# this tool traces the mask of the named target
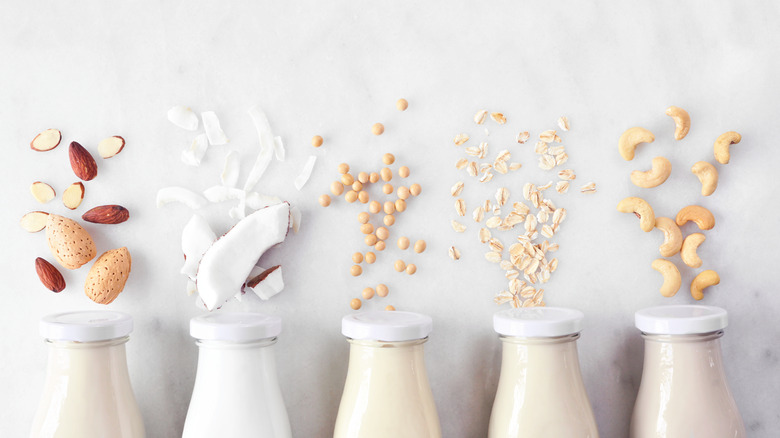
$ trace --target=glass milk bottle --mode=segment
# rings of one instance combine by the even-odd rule
[[[119,312],[105,311],[84,311],[55,314],[44,317],[40,323],[40,332],[48,344],[49,356],[44,391],[30,434],[30,438],[145,438],[143,421],[133,393],[127,367],[125,345],[133,328],[133,322],[130,316]]]
[[[644,364],[641,382],[631,421],[630,438],[666,437],[671,438],[744,438],[746,434],[742,420],[730,391],[725,377],[719,338],[727,324],[727,312],[719,307],[696,305],[675,305],[646,308],[635,313],[635,323],[645,341]]]
[[[291,438],[291,429],[277,377],[274,349],[277,337],[281,332],[281,321],[279,317],[255,313],[216,312],[208,315],[191,318],[190,333],[199,347],[199,355],[196,378],[183,432],[183,438],[211,438],[218,437],[241,438]]]
[[[429,384],[425,366],[423,345],[432,329],[431,317],[415,313],[396,311],[370,311],[345,316],[342,321],[342,332],[350,344],[348,372],[335,426],[334,438],[441,438],[440,423]]]
[[[496,395],[490,419],[488,438],[540,438],[545,437],[594,438],[599,437],[596,424],[581,376],[576,342],[582,327],[583,312],[571,309],[548,307],[511,309],[498,312],[494,315],[494,329],[500,336],[503,346],[501,371]]]

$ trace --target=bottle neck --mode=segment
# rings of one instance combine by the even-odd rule
[[[198,371],[198,381],[208,384],[227,384],[232,381],[239,385],[246,381],[262,375],[264,379],[269,378],[276,378],[274,347],[277,337],[249,342],[236,342],[205,340],[195,341],[199,348]],[[254,372],[247,372],[254,369]]]
[[[678,380],[687,379],[710,379],[715,378],[725,380],[720,342],[723,331],[710,332],[712,333],[685,335],[661,335],[642,333],[645,343],[645,357],[643,374],[662,373],[670,379]]]
[[[349,339],[350,348],[349,373],[367,369],[385,369],[394,374],[400,374],[413,371],[418,367],[424,367],[424,351],[423,346],[428,337],[421,339],[397,342],[389,342]]]
[[[578,333],[559,337],[539,337],[531,338],[500,336],[503,346],[503,357],[502,372],[513,370],[525,373],[530,377],[532,373],[540,379],[547,375],[570,378],[581,380],[579,366],[578,352],[576,342],[580,335]]]
[[[92,342],[81,342],[54,340],[46,339],[49,349],[48,372],[50,376],[61,375],[98,376],[116,373],[124,376],[128,375],[125,345],[130,337],[123,337],[109,340]]]

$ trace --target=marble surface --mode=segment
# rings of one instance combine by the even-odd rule
[[[492,330],[493,295],[506,286],[501,270],[484,259],[473,221],[464,235],[453,234],[448,222],[455,217],[449,187],[463,177],[452,165],[462,154],[450,141],[459,131],[485,137],[470,119],[480,107],[505,113],[510,121],[504,127],[488,124],[493,153],[505,145],[524,166],[520,172],[495,178],[487,187],[469,181],[464,196],[470,209],[505,184],[516,199],[526,181],[542,184],[555,177],[538,169],[530,146],[513,144],[514,133],[554,128],[559,115],[568,115],[573,129],[564,136],[577,186],[594,180],[599,192],[588,197],[575,191],[552,198],[570,212],[558,236],[560,268],[545,287],[547,305],[577,307],[588,316],[579,346],[583,375],[603,438],[625,437],[641,374],[642,340],[633,325],[633,312],[645,306],[692,301],[685,289],[693,270],[684,270],[682,291],[670,300],[657,294],[660,278],[650,267],[662,238],[658,232],[642,234],[633,218],[615,212],[615,204],[626,195],[644,195],[661,215],[671,216],[683,205],[699,202],[713,210],[718,222],[700,251],[707,267],[720,271],[722,283],[707,293],[703,303],[725,307],[732,317],[723,342],[728,377],[751,437],[772,437],[780,427],[777,267],[780,151],[776,145],[780,64],[780,6],[775,2],[507,2],[172,2],[43,1],[9,3],[0,16],[0,127],[3,249],[0,253],[2,307],[0,311],[0,431],[3,436],[26,436],[41,390],[47,351],[36,330],[39,317],[56,311],[99,308],[79,291],[87,270],[65,273],[70,287],[57,296],[42,289],[33,270],[34,257],[49,256],[43,238],[18,229],[20,215],[39,207],[27,191],[32,180],[47,180],[60,191],[74,180],[64,146],[44,155],[30,151],[26,144],[42,129],[56,127],[93,150],[102,137],[118,134],[127,138],[127,149],[111,161],[99,161],[100,177],[87,184],[85,207],[106,203],[122,203],[133,213],[130,222],[113,228],[90,226],[100,250],[126,245],[133,254],[133,272],[126,291],[108,308],[132,313],[137,324],[128,349],[131,375],[150,438],[180,436],[195,374],[197,351],[187,331],[188,319],[200,313],[183,289],[179,233],[192,212],[180,204],[157,209],[153,200],[159,187],[181,185],[202,189],[215,185],[227,150],[239,150],[247,173],[258,146],[246,109],[260,103],[288,147],[288,160],[273,163],[262,182],[263,191],[284,197],[303,209],[302,230],[262,259],[284,265],[287,289],[271,301],[232,302],[225,308],[261,310],[284,317],[284,332],[278,344],[279,376],[296,437],[325,437],[331,433],[346,371],[348,346],[338,330],[348,302],[365,286],[384,281],[392,295],[368,308],[395,307],[430,314],[435,322],[426,357],[445,437],[484,437],[499,371],[499,342]],[[355,220],[359,207],[341,202],[324,211],[315,201],[333,178],[338,162],[376,170],[383,152],[393,152],[425,189],[399,220],[392,233],[428,240],[428,251],[416,256],[390,247],[361,278],[349,277],[349,253],[363,248]],[[200,169],[183,166],[178,155],[193,136],[166,121],[166,109],[179,104],[217,112],[232,143],[211,148]],[[712,198],[702,199],[689,165],[711,156],[713,138],[730,129],[743,134]],[[669,181],[656,190],[640,190],[629,184],[629,171],[645,167],[656,154],[669,157],[675,170]],[[621,131],[637,124],[656,132],[657,142],[640,150],[634,162],[623,162],[615,147]],[[672,122],[662,112],[670,103],[687,108],[694,121],[689,137],[674,143]],[[311,180],[300,193],[291,184],[310,153],[319,156]],[[203,212],[217,230],[228,229],[227,204]],[[403,256],[420,267],[413,277],[392,272],[392,261]],[[308,143],[314,133],[325,136],[326,146],[314,151]],[[384,136],[372,137],[368,128],[378,120],[387,126]],[[453,243],[464,256],[457,264],[445,255]],[[399,96],[410,100],[409,110],[401,114],[393,106]],[[42,208],[64,214],[59,200]]]

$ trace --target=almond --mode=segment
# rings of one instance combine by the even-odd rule
[[[53,149],[57,147],[61,140],[61,132],[56,129],[48,129],[38,134],[31,142],[30,145],[31,149],[38,151],[48,151]]]
[[[43,230],[46,226],[49,214],[45,212],[39,211],[34,211],[24,215],[21,219],[20,222],[21,227],[26,231],[33,233]]]
[[[69,152],[71,166],[76,176],[85,181],[90,181],[96,177],[98,169],[95,161],[91,154],[81,145],[76,141],[70,143]]]
[[[122,151],[125,145],[125,140],[120,136],[113,136],[105,139],[101,141],[98,145],[98,152],[101,157],[105,159],[110,158],[116,155]]]
[[[110,304],[122,291],[128,278],[131,268],[131,257],[129,252],[126,247],[111,250],[104,253],[95,261],[86,278],[85,285],[85,293],[90,299],[99,304]]]
[[[47,218],[46,233],[48,245],[56,260],[64,267],[68,269],[77,269],[92,260],[96,255],[96,246],[89,233],[76,222],[68,218],[50,213]]]
[[[117,205],[103,205],[91,209],[82,215],[82,219],[88,222],[100,224],[118,224],[126,221],[129,217],[129,211],[124,207]]]
[[[65,281],[61,273],[48,261],[39,257],[35,261],[35,266],[36,272],[40,280],[46,288],[56,293],[60,292],[65,289],[66,286]]]
[[[81,203],[83,199],[85,191],[83,183],[77,182],[70,185],[63,193],[63,203],[67,208],[71,210],[75,210]]]
[[[30,190],[33,196],[39,203],[43,204],[48,202],[52,200],[56,195],[56,193],[52,187],[46,183],[37,181],[30,186]]]

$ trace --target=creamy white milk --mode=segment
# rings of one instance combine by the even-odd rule
[[[645,352],[643,374],[631,422],[631,438],[665,437],[698,438],[739,438],[747,436],[737,407],[729,390],[724,373],[719,339],[722,332],[700,335],[679,335],[675,336],[645,335]]]
[[[488,436],[492,438],[543,437],[596,438],[598,433],[589,401],[581,378],[576,341],[579,334],[555,338],[525,338],[503,337],[503,355],[500,378],[491,416]]]
[[[724,371],[719,338],[727,324],[727,315],[724,309],[708,306],[691,305],[687,306],[666,306],[643,309],[636,313],[636,325],[642,331],[645,342],[644,364],[642,378],[632,417],[630,432],[630,438],[744,438],[746,434],[742,420],[728,387]]]
[[[291,438],[291,429],[278,380],[274,352],[276,337],[281,331],[281,320],[276,317],[254,313],[235,313],[221,312],[191,319],[191,334],[198,339],[199,357],[195,384],[183,431],[183,438]]]
[[[430,318],[407,312],[366,312],[344,318],[343,333],[349,337],[384,338],[390,341],[380,341],[376,339],[349,339],[350,349],[348,372],[335,426],[334,438],[441,438],[440,424],[425,366],[423,345],[430,330]],[[359,325],[348,326],[348,318]],[[419,338],[407,340],[403,338]]]
[[[141,438],[145,436],[142,418],[131,387],[126,361],[125,345],[128,337],[106,341],[88,342],[49,341],[49,356],[44,393],[33,422],[30,438]]]

